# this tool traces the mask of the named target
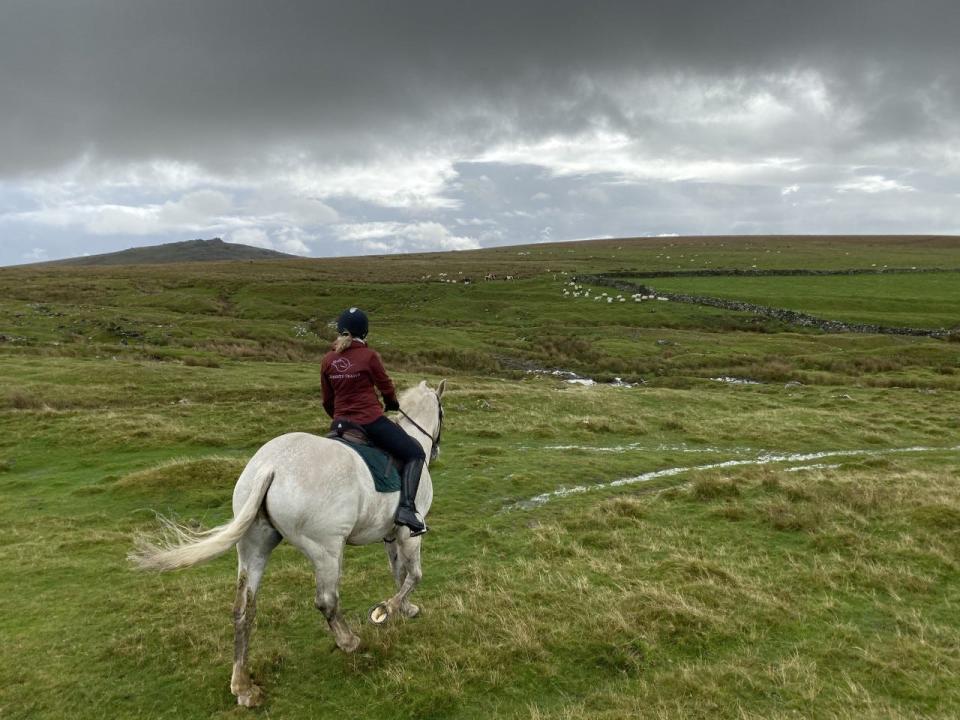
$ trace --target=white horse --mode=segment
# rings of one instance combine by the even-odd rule
[[[239,559],[237,589],[234,611],[235,649],[231,688],[240,705],[255,706],[262,701],[262,690],[252,682],[247,669],[248,647],[254,621],[256,596],[270,553],[284,538],[304,553],[313,563],[317,587],[315,605],[324,614],[337,646],[345,652],[354,652],[360,643],[339,612],[339,585],[344,544],[361,545],[383,540],[397,588],[396,595],[374,607],[369,618],[378,625],[398,613],[406,617],[418,616],[419,608],[407,599],[422,577],[420,555],[421,537],[411,537],[409,528],[393,524],[400,493],[377,493],[371,474],[359,454],[338,441],[296,431],[276,438],[263,445],[246,465],[235,486],[232,502],[234,517],[229,523],[198,534],[168,522],[176,540],[158,545],[142,539],[131,558],[140,569],[169,570],[187,567],[212,559],[237,545]],[[446,383],[442,381],[435,392],[424,382],[404,392],[399,399],[407,415],[398,422],[420,444],[431,461],[436,457],[442,423],[441,399]],[[425,517],[432,503],[433,489],[429,472],[425,466],[415,501],[418,511]]]

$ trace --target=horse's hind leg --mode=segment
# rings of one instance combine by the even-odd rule
[[[345,652],[354,652],[359,647],[360,639],[352,632],[340,613],[339,604],[339,587],[344,539],[340,537],[327,539],[323,542],[310,543],[307,552],[314,565],[317,588],[315,602],[316,607],[322,612],[334,637],[336,645]]]
[[[249,707],[259,705],[262,700],[262,691],[252,682],[247,669],[247,662],[249,643],[253,628],[256,608],[256,595],[270,554],[281,540],[281,536],[261,514],[250,527],[238,544],[238,570],[237,593],[234,607],[235,653],[231,683],[231,691],[237,698],[238,704]]]

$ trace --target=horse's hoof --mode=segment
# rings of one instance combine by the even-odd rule
[[[354,652],[358,650],[361,644],[361,639],[357,636],[353,636],[342,645],[338,644],[339,649],[344,652],[349,654]]]
[[[420,607],[414,604],[409,603],[406,608],[402,609],[402,613],[406,618],[411,619],[418,617],[420,615],[421,611]]]
[[[238,705],[251,708],[259,706],[263,701],[263,694],[260,688],[255,685],[251,685],[248,689],[237,694],[237,699]]]
[[[390,614],[386,602],[381,602],[374,606],[368,613],[368,618],[371,623],[375,625],[383,625],[389,620]]]

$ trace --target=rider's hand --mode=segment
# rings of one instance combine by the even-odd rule
[[[384,403],[386,411],[399,411],[400,407],[399,402],[395,399],[385,399]]]

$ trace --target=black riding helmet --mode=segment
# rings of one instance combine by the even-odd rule
[[[369,324],[367,315],[360,309],[356,307],[352,307],[342,312],[337,319],[337,329],[338,333],[343,333],[348,332],[355,338],[363,339],[368,335]]]

